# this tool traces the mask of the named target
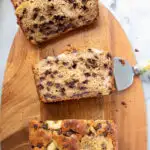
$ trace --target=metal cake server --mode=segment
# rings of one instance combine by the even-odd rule
[[[138,64],[134,66],[131,66],[127,61],[122,59],[123,58],[115,57],[114,58],[114,70],[113,70],[115,78],[116,83],[116,87],[118,91],[121,91],[126,89],[131,86],[133,82],[134,76],[138,76],[144,74],[145,72],[149,72],[149,79],[150,77],[150,61],[146,62],[142,64]]]

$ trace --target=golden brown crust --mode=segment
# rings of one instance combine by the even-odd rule
[[[113,63],[112,58],[109,52],[97,50],[98,49],[89,49],[79,50],[71,47],[60,55],[56,57],[52,57],[50,56],[45,59],[41,60],[39,63],[34,66],[33,70],[38,93],[40,100],[46,103],[70,100],[77,100],[82,98],[93,97],[108,95],[115,90],[114,84],[113,69]]]
[[[116,130],[116,126],[114,122],[110,120],[81,120],[69,119],[71,120],[55,121],[48,121],[41,123],[43,122],[38,122],[34,120],[30,122],[29,129],[29,137],[32,149],[35,150],[83,150],[87,150],[87,147],[89,148],[88,150],[117,150],[117,138],[116,134],[117,134]]]

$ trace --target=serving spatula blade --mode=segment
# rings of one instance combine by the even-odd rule
[[[120,91],[124,90],[131,86],[132,82],[133,84],[134,73],[133,68],[127,61],[122,59],[123,58],[115,57],[114,58],[114,73],[116,85],[117,90]]]

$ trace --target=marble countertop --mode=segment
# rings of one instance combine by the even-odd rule
[[[138,62],[140,62],[144,60],[150,60],[150,54],[149,47],[150,39],[149,35],[150,29],[149,31],[150,23],[150,1],[148,0],[101,0],[102,3],[110,10],[120,23],[125,31],[132,45],[133,49],[138,49],[139,51],[138,53],[134,51],[137,61]],[[12,42],[15,34],[18,28],[15,17],[13,8],[10,2],[10,0],[0,0],[0,89],[2,88],[2,84],[3,78],[6,62]],[[148,150],[150,150],[150,91],[150,83],[146,82],[143,78],[143,85],[145,97],[145,101],[147,110],[148,136]]]

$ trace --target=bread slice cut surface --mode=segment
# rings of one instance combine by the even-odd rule
[[[104,95],[108,95],[115,89],[114,85],[113,68],[113,63],[112,58],[109,52],[99,50],[92,48],[81,50],[73,49],[72,49],[63,53],[56,57],[50,56],[45,59],[41,60],[38,64],[35,65],[33,70],[35,78],[36,87],[41,101],[48,103],[49,102],[53,102],[78,99],[92,97],[96,97]]]

